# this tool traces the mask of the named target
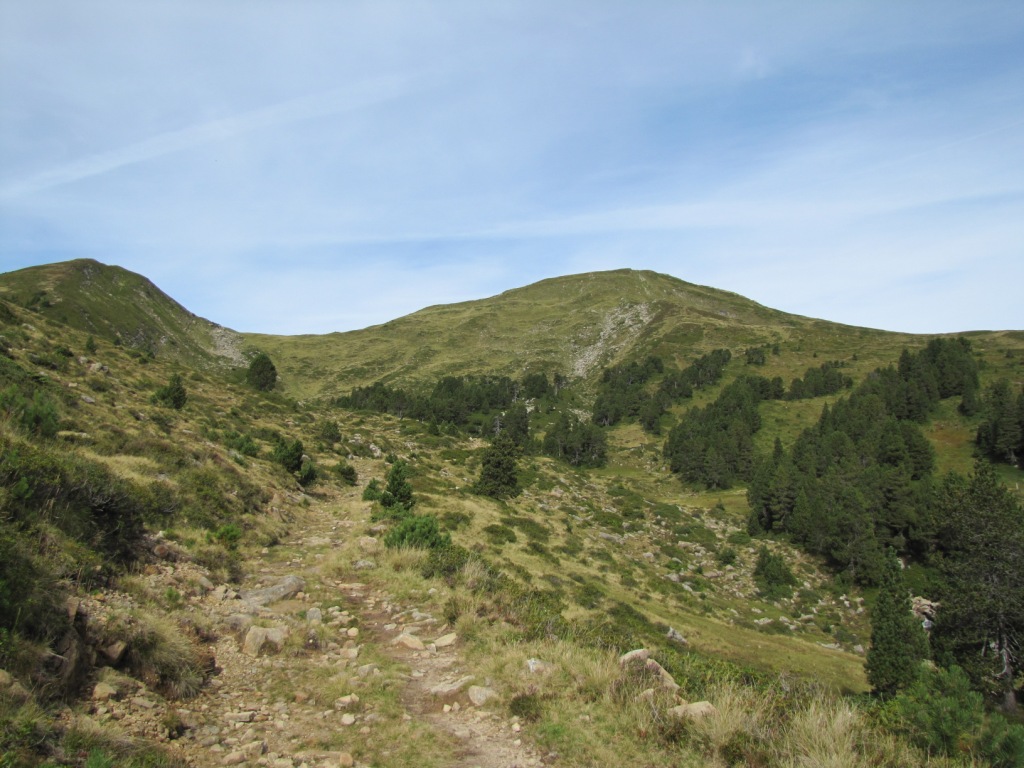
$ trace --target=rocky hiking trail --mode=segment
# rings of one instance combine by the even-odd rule
[[[400,602],[373,584],[372,574],[384,549],[369,527],[367,504],[349,504],[310,505],[288,539],[245,564],[247,577],[240,585],[213,585],[207,572],[184,558],[149,566],[146,577],[152,590],[174,587],[189,595],[186,610],[192,624],[208,627],[215,671],[195,697],[183,700],[165,699],[139,682],[108,669],[94,686],[90,713],[79,717],[79,726],[91,720],[122,729],[126,736],[158,740],[193,766],[269,766],[273,768],[326,768],[415,764],[489,768],[541,766],[548,760],[522,739],[519,722],[499,709],[500,696],[467,669],[462,652],[463,642],[450,626],[411,601]],[[359,557],[350,567],[336,564],[339,547],[358,541]],[[424,762],[409,761],[419,744],[423,747]]]

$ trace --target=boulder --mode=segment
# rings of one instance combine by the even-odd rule
[[[469,699],[476,706],[483,706],[485,703],[498,695],[493,689],[487,687],[477,686],[470,686],[467,692]]]
[[[408,633],[403,632],[391,642],[397,645],[401,645],[411,650],[420,651],[425,650],[425,644],[417,637]]]
[[[242,649],[243,653],[252,656],[257,656],[266,649],[279,653],[283,648],[288,635],[288,629],[284,627],[272,627],[274,628],[251,626],[246,634]]]
[[[434,641],[434,645],[438,648],[448,647],[455,644],[457,641],[458,637],[456,633],[448,633],[438,638]]]
[[[671,708],[668,712],[672,716],[682,720],[690,720],[716,716],[719,712],[709,701],[700,701],[700,702],[684,704]]]
[[[668,640],[675,643],[682,645],[688,645],[687,641],[684,636],[675,629],[670,627],[667,636]]]
[[[276,584],[265,588],[250,590],[244,590],[240,593],[240,597],[247,602],[260,606],[265,606],[294,596],[304,590],[304,579],[294,575],[288,575]]]
[[[623,654],[619,659],[620,666],[625,667],[633,663],[639,663],[646,662],[650,655],[650,651],[645,648],[641,648]]]

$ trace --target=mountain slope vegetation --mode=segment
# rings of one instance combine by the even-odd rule
[[[427,310],[365,331],[316,337],[246,336],[247,350],[266,353],[281,377],[270,392],[246,383],[246,357],[228,368],[208,344],[210,327],[122,270],[77,262],[47,267],[0,276],[0,665],[0,765],[216,764],[252,746],[271,760],[337,765],[341,753],[364,765],[493,765],[517,737],[536,764],[593,765],[634,754],[640,764],[1016,765],[1019,727],[981,706],[1008,691],[987,660],[959,670],[982,637],[938,621],[937,670],[883,699],[869,697],[865,671],[876,590],[764,514],[768,496],[808,509],[815,480],[789,473],[804,500],[789,499],[768,466],[806,466],[809,446],[890,374],[951,346],[978,378],[978,410],[963,409],[964,392],[938,391],[910,427],[880,419],[870,447],[889,480],[906,452],[939,473],[961,473],[933,489],[951,521],[942,536],[969,527],[963,499],[992,499],[992,521],[1019,517],[1021,471],[1006,460],[976,472],[976,433],[1009,406],[1024,374],[1024,334],[1018,331],[965,334],[966,341],[885,333],[786,315],[734,296],[651,273],[625,271],[559,278],[481,301]],[[713,408],[758,428],[736,439],[753,463],[726,482],[681,482],[665,446],[695,411]],[[435,702],[415,681],[435,675],[433,652],[397,644],[399,629],[425,639],[457,636],[450,662],[494,688],[491,703],[477,707],[462,692]],[[949,546],[937,567],[930,550],[905,553],[904,582],[919,596],[941,598],[941,584],[970,582],[979,552]],[[272,587],[278,577],[302,578],[303,591],[251,613],[255,628],[291,632],[269,655],[247,657],[238,595]],[[985,631],[1014,659],[1016,603],[989,596]],[[221,728],[243,679],[265,699],[233,742]],[[601,438],[602,457],[575,465],[564,448],[583,429]],[[616,659],[642,646],[679,688],[661,687],[661,673]],[[907,506],[893,494],[879,550],[906,533],[894,516]],[[140,323],[167,339],[146,351],[126,343],[129,329]],[[928,701],[963,711],[963,721],[938,725]],[[703,698],[718,714],[695,721],[677,709]],[[830,436],[840,468],[848,471],[852,447]],[[128,744],[112,730],[118,722],[146,740]],[[465,735],[491,718],[485,741],[500,751]],[[322,719],[331,707],[363,731]],[[1016,538],[1001,537],[1002,558],[1014,557]],[[296,726],[273,726],[273,712],[288,712]],[[122,317],[117,303],[127,294],[139,305]],[[906,478],[914,494],[924,494],[922,476]],[[997,570],[1006,584],[1017,584],[1013,567]],[[122,691],[96,700],[100,682]],[[976,695],[978,676],[994,683]]]

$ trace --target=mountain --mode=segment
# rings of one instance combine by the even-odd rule
[[[162,291],[147,278],[117,266],[108,266],[89,258],[22,269],[0,275],[0,298],[34,311],[52,320],[147,355],[159,356],[202,367],[243,366],[242,337],[233,331],[195,315]]]
[[[553,278],[480,300],[428,308],[395,320],[355,332],[281,337],[246,333],[246,341],[270,353],[282,374],[286,389],[300,396],[330,396],[374,382],[427,383],[446,375],[495,374],[518,378],[529,372],[560,373],[571,378],[593,381],[605,366],[654,354],[681,367],[694,358],[715,348],[729,348],[738,353],[745,348],[768,344],[802,351],[800,357],[845,357],[858,352],[870,361],[882,352],[922,344],[924,338],[859,328],[789,314],[762,306],[739,295],[689,283],[660,273],[626,269]]]
[[[756,530],[744,479],[712,487],[683,483],[665,450],[675,429],[708,404],[745,404],[724,396],[756,378],[788,381],[830,362],[857,385],[891,379],[878,366],[922,370],[919,356],[933,338],[855,328],[778,312],[738,296],[652,273],[623,270],[557,278],[474,302],[435,307],[359,332],[302,337],[242,336],[193,315],[140,275],[80,260],[0,275],[0,752],[4,765],[217,765],[250,763],[406,766],[552,764],[576,768],[629,762],[646,765],[932,765],[935,757],[901,723],[876,716],[865,675],[875,593],[836,569],[832,553],[813,552],[789,529]],[[846,494],[820,518],[822,534],[846,535],[830,524],[845,510],[913,512],[912,502],[947,470],[973,471],[976,433],[986,417],[950,395],[897,428],[879,407],[857,423],[865,433],[882,424],[888,466],[863,468],[872,456],[838,435],[804,458],[853,457],[828,479]],[[516,458],[519,494],[499,500],[480,494],[484,467],[494,466],[493,411],[461,426],[341,407],[334,396],[379,379],[422,393],[439,377],[471,373],[521,376],[526,370],[567,375],[570,385],[521,405],[536,443]],[[657,435],[631,416],[598,430],[607,441],[607,463],[597,468],[578,467],[544,449],[545,438],[607,393],[603,366],[662,357],[665,369],[642,383],[645,398],[704,352],[730,349],[720,377],[669,403]],[[760,401],[751,447],[759,457],[790,449],[825,414],[848,415],[852,390]],[[1024,332],[969,333],[970,346],[942,339],[976,364],[983,392],[996,380],[1024,380]],[[235,359],[220,353],[215,339],[268,351],[282,374],[283,391],[260,392],[242,383]],[[904,569],[906,588],[931,601],[942,597],[931,549],[942,545],[924,525]],[[798,464],[754,477],[781,505]],[[929,454],[933,446],[938,472],[916,485],[903,464]],[[979,766],[998,732],[959,734]],[[1004,462],[995,467],[1007,494],[1024,480],[1022,470]],[[889,711],[946,700],[939,689],[906,699]],[[865,517],[849,540],[867,541],[876,517]],[[982,723],[980,700],[963,700],[971,723]],[[412,509],[384,503],[399,492],[411,492]],[[880,483],[867,495],[851,484],[866,476]],[[692,721],[682,699],[708,715]],[[185,402],[162,395],[174,382]],[[617,654],[645,648],[626,663]]]

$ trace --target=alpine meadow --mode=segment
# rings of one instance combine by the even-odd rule
[[[1024,329],[921,336],[861,328],[776,311],[740,296],[649,271],[615,270],[552,278],[481,300],[434,306],[359,331],[291,336],[241,333],[195,315],[141,275],[89,259],[0,273],[0,768],[20,766],[389,766],[716,766],[721,767],[1024,766]]]

